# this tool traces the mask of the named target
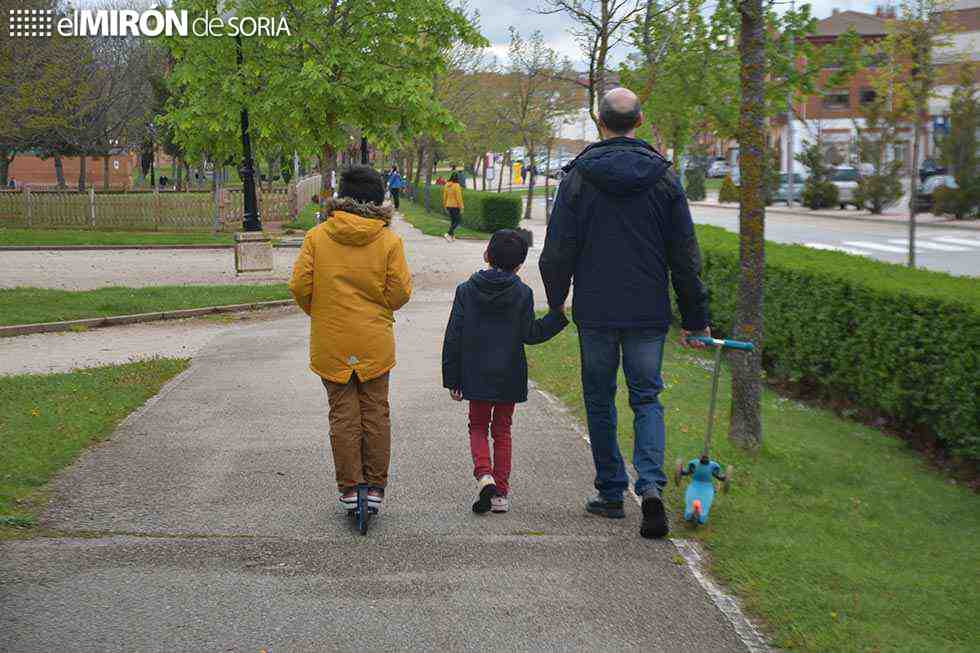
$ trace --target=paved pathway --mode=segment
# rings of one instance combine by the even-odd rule
[[[470,476],[464,406],[449,401],[439,382],[440,346],[450,291],[465,269],[477,267],[481,244],[447,244],[412,234],[407,237],[410,262],[418,272],[419,293],[397,319],[399,365],[392,378],[393,460],[391,484],[385,510],[367,538],[356,535],[334,506],[333,472],[326,446],[326,410],[322,387],[307,370],[306,318],[297,314],[219,333],[184,374],[119,429],[110,442],[89,451],[57,481],[43,525],[63,531],[65,536],[0,544],[0,651],[260,650],[745,650],[734,631],[666,541],[652,542],[637,537],[639,511],[630,504],[627,520],[611,521],[585,516],[579,503],[590,488],[591,456],[567,417],[534,391],[515,419],[514,511],[508,515],[474,516],[469,510],[474,484]],[[445,264],[447,247],[455,247],[459,265]]]

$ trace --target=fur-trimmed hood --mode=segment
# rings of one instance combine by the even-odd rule
[[[393,213],[393,207],[389,205],[380,205],[372,203],[363,203],[349,197],[328,199],[325,205],[325,212],[328,216],[335,211],[341,211],[370,219],[383,221],[386,226],[391,224]]]

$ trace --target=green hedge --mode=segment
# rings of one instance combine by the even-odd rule
[[[471,229],[490,233],[502,228],[516,228],[520,222],[521,210],[521,198],[508,194],[462,189],[464,208],[462,214],[462,224]],[[430,197],[430,210],[442,214],[442,196],[443,186],[433,184],[429,187]],[[423,186],[417,190],[417,203],[424,206],[425,190]]]
[[[906,430],[935,435],[953,453],[976,459],[980,458],[980,285],[976,279],[912,269],[838,253],[767,242],[764,317],[764,364],[769,374],[800,383],[824,399],[845,401],[889,417]],[[739,265],[737,236],[718,228],[699,226],[698,233],[704,256],[704,278],[710,294],[713,327],[724,333],[733,323]]]

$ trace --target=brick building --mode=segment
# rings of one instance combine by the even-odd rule
[[[54,158],[43,159],[33,154],[21,153],[14,158],[8,172],[8,178],[12,178],[18,188],[25,184],[32,186],[53,187],[57,185],[57,179]],[[133,171],[138,165],[136,157],[130,154],[125,153],[110,156],[109,167],[109,186],[114,189],[128,189],[131,185]],[[86,157],[86,186],[92,186],[100,190],[103,186],[104,162],[103,157]],[[80,157],[61,157],[65,185],[69,188],[77,188],[80,166]]]

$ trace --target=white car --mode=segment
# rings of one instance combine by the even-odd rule
[[[850,167],[839,167],[832,170],[830,180],[838,190],[838,202],[841,209],[845,209],[848,205],[852,205],[857,209],[863,208],[855,203],[854,197],[858,184],[859,172],[856,168]]]
[[[728,163],[722,159],[717,159],[712,161],[707,170],[707,176],[710,178],[722,178],[728,175],[731,169]]]

